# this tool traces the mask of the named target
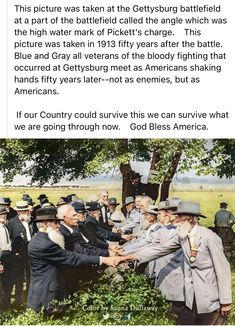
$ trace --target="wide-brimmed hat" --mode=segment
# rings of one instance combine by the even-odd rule
[[[125,202],[124,205],[128,205],[132,203],[135,203],[135,200],[133,196],[130,196],[125,198]]]
[[[80,201],[75,201],[71,203],[71,205],[75,210],[77,213],[85,213],[86,211],[85,205],[84,202]]]
[[[143,213],[144,214],[149,214],[158,215],[158,211],[152,209],[148,207]]]
[[[116,198],[109,198],[108,206],[109,205],[113,205],[117,206],[121,204],[119,202],[118,204]]]
[[[177,211],[172,214],[173,215],[188,215],[199,216],[205,218],[206,218],[206,216],[202,214],[201,215],[200,208],[200,204],[196,202],[188,201],[181,201],[178,206]]]
[[[4,206],[0,206],[0,215],[7,214],[7,211],[5,207]]]
[[[143,176],[138,173],[138,172],[132,171],[129,173],[128,174],[129,179],[136,179],[141,177]]]
[[[162,210],[166,209],[166,201],[160,201],[158,205],[158,210]]]
[[[17,201],[16,204],[17,205],[13,208],[17,211],[23,211],[30,210],[31,208],[28,203],[27,201]]]
[[[55,207],[49,206],[51,207],[44,207],[36,210],[36,217],[34,221],[37,222],[54,221],[58,221],[62,220],[57,217],[57,209]]]
[[[47,194],[40,194],[38,198],[37,199],[41,201],[42,199],[47,198],[49,198],[45,195]]]
[[[227,207],[228,205],[228,203],[224,202],[222,202],[221,201],[220,206]]]
[[[162,207],[161,210],[168,210],[177,209],[178,206],[182,200],[179,198],[173,197],[171,198],[167,198],[165,202],[165,206]]]
[[[6,205],[10,205],[12,201],[11,200],[9,197],[4,197],[4,198]]]
[[[86,210],[91,211],[100,210],[101,208],[100,204],[98,202],[94,201],[90,202],[86,202]]]
[[[35,204],[32,199],[28,194],[23,194],[22,199],[22,200],[27,202],[30,206],[33,206]]]
[[[73,202],[79,200],[79,199],[76,194],[70,194],[66,196],[68,203]]]
[[[58,207],[63,205],[68,204],[68,200],[67,197],[60,197],[56,205]]]
[[[8,198],[0,197],[0,205],[4,206],[5,205],[9,205],[11,201],[8,201],[8,199],[11,200]]]

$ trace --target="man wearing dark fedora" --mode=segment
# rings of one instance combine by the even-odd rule
[[[27,248],[28,244],[31,239],[33,231],[32,230],[32,226],[28,223],[30,223],[30,207],[26,201],[17,201],[14,209],[17,211],[17,216],[9,220],[8,224],[9,232],[12,243],[12,253],[14,256],[14,260],[13,273],[14,275],[11,286],[15,285],[15,289],[16,305],[19,306],[22,304],[23,286],[24,280],[26,276],[26,282],[27,288],[29,283],[29,272],[27,256]]]
[[[119,254],[121,247],[122,246],[116,245],[111,245],[110,243],[97,239],[93,245],[89,240],[90,236],[88,231],[84,226],[84,220],[85,222],[87,212],[85,206],[84,202],[78,201],[76,201],[71,204],[74,208],[77,214],[78,223],[75,229],[76,235],[79,235],[79,241],[82,246],[86,248],[90,248],[105,249],[105,252],[109,251],[109,255],[110,255],[110,251],[112,252],[111,255],[113,255],[113,252],[117,254]]]
[[[86,204],[86,208],[88,212],[88,215],[84,223],[85,228],[87,229],[90,239],[91,243],[96,243],[97,239],[101,240],[102,241],[106,240],[115,242],[119,242],[121,239],[125,240],[129,240],[131,237],[128,235],[121,235],[118,233],[113,232],[106,229],[101,226],[99,222],[101,212],[99,203],[97,202],[87,202]]]
[[[142,183],[141,180],[142,174],[141,176],[138,172],[132,171],[128,174],[128,175],[131,185],[131,192],[130,194],[135,197],[139,195],[146,195],[146,189],[147,185]]]
[[[215,233],[205,227],[199,226],[198,222],[199,218],[206,218],[200,211],[200,205],[195,202],[186,202],[182,201],[179,205],[175,213],[178,226],[178,236],[177,236],[162,244],[151,245],[147,249],[136,252],[132,259],[137,259],[140,263],[147,262],[157,258],[168,254],[181,247],[184,255],[184,274],[185,302],[186,308],[180,324],[195,325],[195,324],[206,325],[224,325],[227,317],[231,309],[232,298],[231,293],[231,275],[230,266],[223,252],[223,248],[221,240]]]
[[[47,314],[52,314],[55,312],[52,300],[62,300],[64,297],[64,288],[61,270],[62,267],[72,266],[76,267],[88,265],[97,265],[104,264],[115,267],[122,261],[125,260],[121,257],[108,257],[88,256],[65,250],[64,247],[64,240],[63,236],[59,231],[59,224],[60,220],[56,217],[57,212],[54,207],[48,207],[37,210],[36,220],[39,231],[31,240],[28,247],[28,253],[31,272],[30,285],[28,295],[27,306],[38,312],[42,310]]]
[[[7,220],[11,220],[9,219],[16,217],[14,216],[18,216],[17,215],[16,209],[15,211],[11,206],[11,202],[10,198],[4,197],[0,197],[0,206],[4,206],[7,211]]]

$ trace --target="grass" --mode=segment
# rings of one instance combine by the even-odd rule
[[[198,201],[201,205],[201,213],[208,217],[205,219],[201,219],[200,224],[206,226],[213,226],[214,216],[219,207],[219,203],[223,201],[227,202],[231,211],[235,213],[235,202],[234,193],[231,191],[222,191],[172,191],[170,195],[173,197],[178,197],[184,200]],[[12,207],[14,207],[15,202],[22,199],[21,198],[24,193],[28,193],[36,203],[38,203],[37,198],[39,194],[43,193],[47,194],[48,197],[51,202],[56,203],[60,196],[65,196],[69,194],[74,193],[80,198],[86,200],[88,196],[92,195],[96,195],[99,189],[93,188],[34,188],[4,188],[0,188],[0,196],[5,197],[10,197],[12,201]],[[116,197],[121,204],[121,188],[109,188],[109,193],[110,197]],[[233,268],[232,278],[233,290],[233,299],[235,302],[235,268]],[[231,324],[235,323],[235,310],[232,314],[232,320]]]

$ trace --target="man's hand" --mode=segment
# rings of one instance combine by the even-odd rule
[[[105,264],[105,265],[114,267],[118,266],[121,262],[125,262],[131,260],[131,256],[116,256],[114,257],[101,257],[101,264]]]
[[[1,263],[0,265],[0,273],[3,273],[4,271],[4,267]]]
[[[137,236],[133,234],[127,234],[129,235],[124,235],[120,236],[123,237],[121,238],[127,241],[129,241],[136,237]]]
[[[115,251],[109,250],[108,249],[109,255],[109,257],[113,257],[117,255],[116,254]]]
[[[221,315],[223,316],[227,316],[230,312],[232,307],[231,304],[221,304],[220,311],[221,311]]]
[[[109,243],[109,249],[113,251],[115,251],[123,248],[121,247],[123,246],[117,245],[110,245]]]

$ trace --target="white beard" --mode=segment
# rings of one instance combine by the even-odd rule
[[[48,229],[47,231],[49,239],[63,249],[65,249],[65,243],[63,235],[59,232],[59,230]]]
[[[180,239],[184,240],[182,239],[186,239],[191,229],[191,224],[187,221],[183,222],[185,223],[179,224],[178,223],[177,231],[178,229],[178,234],[180,238]]]

